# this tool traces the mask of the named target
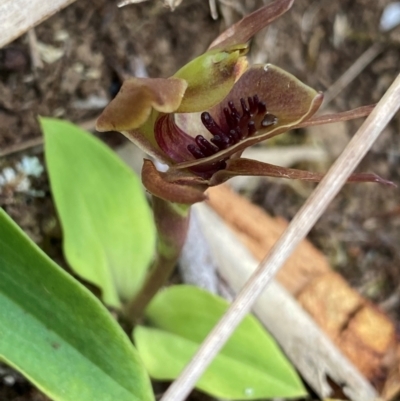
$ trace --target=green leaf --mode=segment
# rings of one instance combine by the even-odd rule
[[[94,137],[73,124],[55,119],[41,118],[41,123],[45,138],[45,151],[52,191],[63,229],[64,241],[63,245],[66,258],[73,270],[80,276],[101,288],[104,302],[111,306],[120,307],[121,300],[129,300],[135,295],[143,282],[146,271],[153,256],[155,243],[155,230],[150,209],[147,203],[139,179],[109,148]]]
[[[135,349],[125,334],[101,303],[85,288],[48,258],[16,225],[0,208],[0,359],[17,369],[45,393],[55,401],[87,401],[91,400],[112,401],[149,401],[154,400],[149,379]]]
[[[224,300],[196,287],[182,285],[169,288],[156,296],[147,309],[146,316],[153,328],[138,326],[134,331],[135,342],[146,367],[153,378],[163,380],[176,378],[194,354],[203,340],[227,309],[228,303]],[[252,315],[248,315],[240,325],[197,384],[197,388],[216,397],[231,399],[254,399],[280,397],[299,397],[307,394],[299,378],[272,338]]]

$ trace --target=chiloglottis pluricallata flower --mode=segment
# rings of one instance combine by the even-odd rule
[[[323,101],[323,95],[304,84],[290,74],[271,64],[249,66],[246,57],[248,42],[254,34],[292,7],[293,0],[278,0],[247,16],[219,36],[211,45],[208,51],[183,67],[171,78],[133,78],[126,80],[117,96],[106,108],[98,119],[97,126],[98,131],[120,131],[146,152],[169,166],[168,172],[158,172],[151,160],[145,160],[142,172],[142,180],[149,192],[161,198],[174,202],[191,204],[205,199],[204,191],[210,186],[217,185],[236,175],[249,175],[270,176],[317,181],[321,179],[321,174],[285,168],[242,158],[241,154],[245,148],[293,128],[353,118],[365,115],[372,109],[364,108],[333,116],[313,117]],[[354,174],[349,181],[371,181],[389,183],[373,174]]]

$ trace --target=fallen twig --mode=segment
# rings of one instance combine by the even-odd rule
[[[38,44],[36,35],[34,27],[28,31],[28,37],[30,53],[31,61],[34,72],[38,69],[40,69],[44,67],[43,62],[41,59],[38,48]]]
[[[11,145],[7,147],[0,151],[0,158],[3,157],[9,156],[13,154],[21,152],[36,147],[43,146],[44,140],[42,136]],[[95,119],[85,120],[78,124],[79,127],[88,131],[95,131],[95,125],[97,118],[93,118]]]
[[[327,105],[344,89],[378,56],[384,49],[384,46],[380,43],[374,43],[332,84],[324,94],[324,100],[321,108],[326,108]]]
[[[27,31],[63,8],[75,1],[76,0],[61,0],[43,1],[21,0],[0,0],[0,25],[1,29],[0,42],[0,48],[9,43]]]

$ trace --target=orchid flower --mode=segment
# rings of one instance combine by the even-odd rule
[[[217,185],[236,175],[261,175],[317,181],[323,178],[321,174],[285,168],[242,158],[241,154],[245,148],[297,127],[337,121],[363,116],[370,112],[372,108],[365,108],[332,116],[312,118],[322,104],[323,96],[280,68],[270,64],[249,66],[246,56],[249,48],[248,41],[260,30],[287,11],[295,0],[277,0],[245,17],[219,36],[204,54],[191,61],[169,78],[130,78],[124,82],[120,91],[103,112],[97,122],[97,131],[120,131],[148,154],[169,166],[167,173],[158,171],[152,161],[145,159],[142,171],[142,180],[147,190],[157,198],[154,206],[164,212],[159,225],[164,232],[164,238],[174,237],[171,220],[167,225],[161,223],[173,211],[170,203],[190,205],[205,199],[204,191],[210,186]],[[355,174],[349,179],[355,181],[385,181],[372,174]],[[175,230],[176,238],[175,256],[182,245],[183,222],[178,218],[180,226]],[[168,202],[163,205],[160,199]]]
[[[289,130],[310,120],[322,103],[323,95],[302,83],[296,77],[271,64],[249,66],[246,57],[248,41],[255,33],[291,8],[293,0],[279,0],[254,12],[240,21],[225,32],[213,42],[207,52],[190,62],[169,78],[132,78],[125,81],[119,93],[103,112],[96,125],[99,131],[119,130],[147,153],[171,167],[167,173],[158,172],[150,160],[145,160],[142,175],[143,183],[152,194],[173,202],[192,204],[205,198],[204,191],[208,186],[217,185],[236,175],[261,175],[303,179],[316,181],[322,179],[320,174],[300,171],[240,158],[242,151],[247,147]],[[371,174],[357,174],[350,179],[356,181],[383,181]]]

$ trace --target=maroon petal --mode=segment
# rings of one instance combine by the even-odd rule
[[[196,131],[197,124],[190,124],[190,121],[185,121],[183,125],[188,131],[196,135],[194,138],[187,134],[176,124],[174,115],[164,115],[157,120],[155,124],[155,138],[159,147],[162,151],[163,155],[168,157],[166,163],[172,165],[184,161],[197,160],[198,157],[204,157],[204,151],[209,153],[213,146],[201,135],[202,130]],[[218,170],[225,168],[226,164],[222,158],[217,161],[202,165],[190,167],[186,172],[193,173],[197,176],[206,179],[210,178]],[[201,144],[206,143],[205,148]],[[176,171],[181,173],[181,170]]]
[[[311,117],[309,113],[314,100],[317,96],[322,103],[322,96],[317,91],[301,82],[299,79],[278,67],[271,64],[264,65],[254,65],[246,71],[232,89],[226,99],[209,111],[222,125],[224,121],[224,108],[228,106],[229,102],[233,102],[238,109],[241,98],[247,99],[256,95],[260,101],[264,102],[268,113],[276,116],[278,120],[276,125],[267,128],[257,127],[257,132],[255,136],[266,138],[265,133],[271,133],[278,128],[284,127],[290,128],[301,121],[303,121],[305,116]],[[313,114],[317,111],[313,109]]]
[[[150,193],[162,199],[172,202],[184,204],[192,204],[203,201],[207,198],[204,192],[207,188],[204,181],[196,177],[185,177],[180,174],[175,174],[170,172],[164,173],[158,171],[151,160],[145,159],[142,170],[142,180],[143,184]]]
[[[314,116],[307,120],[293,127],[293,129],[319,125],[327,124],[351,120],[368,116],[373,110],[375,106],[375,104],[371,105],[363,106],[348,111],[336,113],[317,116]]]
[[[219,185],[220,184],[235,176],[265,176],[290,179],[297,179],[305,181],[319,182],[323,178],[325,174],[306,171],[278,166],[253,160],[241,158],[241,159],[228,160],[226,169],[221,170],[214,174],[210,181],[211,186]],[[350,176],[347,182],[374,182],[386,185],[395,186],[393,182],[384,179],[375,174],[369,173],[355,173]]]
[[[176,125],[173,114],[161,116],[155,123],[154,130],[155,139],[158,145],[162,150],[173,162],[178,163],[186,161],[195,160],[195,158],[192,153],[188,150],[188,146],[192,145],[196,145],[195,139],[186,133]]]
[[[243,44],[247,42],[259,31],[290,9],[294,1],[295,0],[278,0],[263,7],[248,15],[225,31],[217,38],[213,41],[209,48],[210,49],[216,49],[214,48],[222,49],[228,46]]]

